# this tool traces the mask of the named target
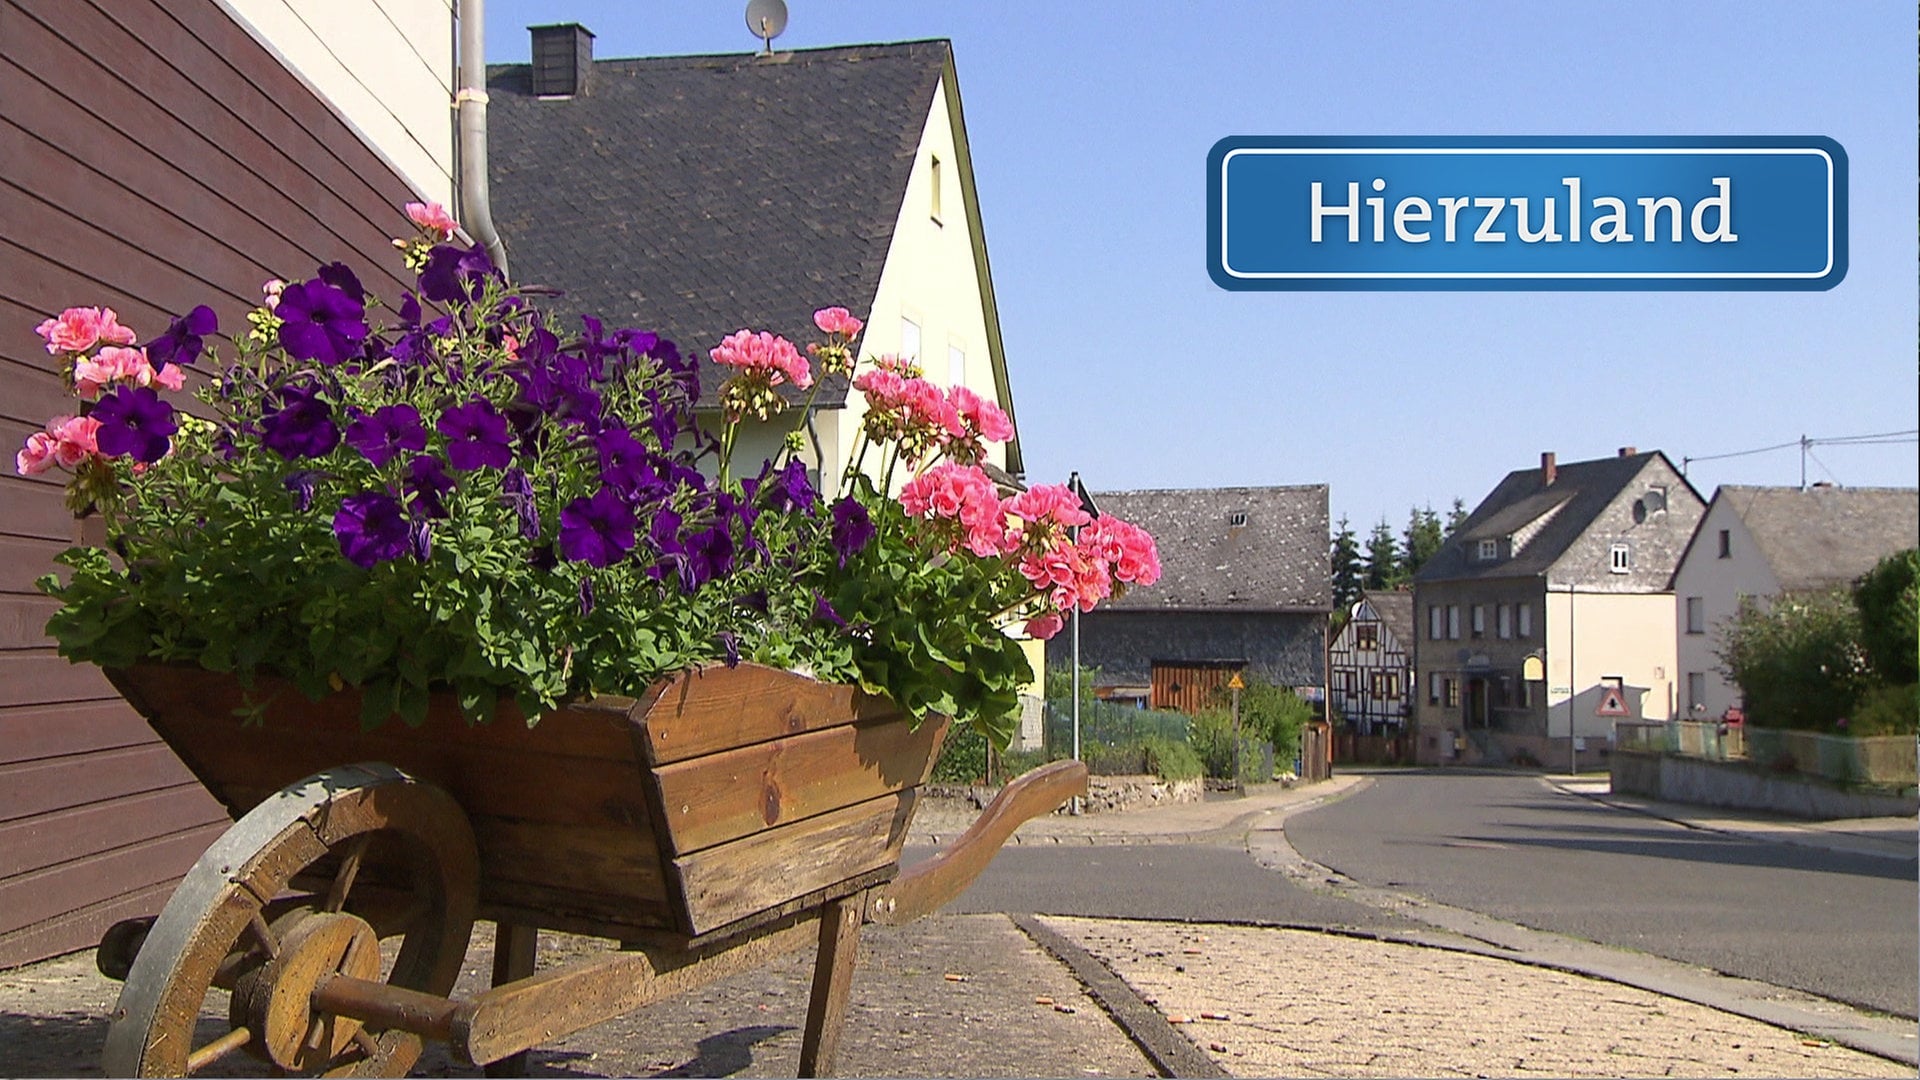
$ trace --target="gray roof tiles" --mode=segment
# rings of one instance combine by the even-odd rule
[[[1891,553],[1920,544],[1920,491],[1913,488],[1763,487],[1722,485],[1714,497],[1727,500],[1753,537],[1784,591],[1821,588],[1849,583]]]
[[[1365,591],[1361,595],[1370,605],[1393,636],[1402,649],[1411,654],[1416,644],[1414,596],[1412,592],[1401,590]]]
[[[544,101],[531,95],[528,64],[496,65],[489,69],[490,175],[494,218],[505,241],[516,281],[565,289],[549,306],[569,319],[582,313],[661,332],[700,357],[727,334],[746,327],[778,333],[802,346],[821,337],[810,321],[815,308],[838,304],[868,318],[919,142],[950,52],[949,42],[936,40],[749,55],[595,60],[584,95]],[[821,389],[819,403],[831,407],[845,401],[844,380]],[[708,402],[719,379],[716,365],[701,364]]]
[[[1154,586],[1134,590],[1104,606],[1119,610],[1292,611],[1332,611],[1327,485],[1122,491],[1092,494],[1098,509],[1143,527],[1154,536],[1162,564],[1163,576]],[[1245,525],[1231,524],[1235,512],[1245,513]]]
[[[1657,451],[1647,452],[1557,465],[1555,482],[1547,486],[1540,468],[1513,471],[1472,511],[1455,532],[1455,538],[1497,537],[1516,532],[1557,505],[1564,504],[1514,557],[1487,563],[1474,563],[1466,552],[1469,545],[1450,539],[1419,571],[1415,580],[1423,582],[1544,575],[1655,457],[1663,456]]]

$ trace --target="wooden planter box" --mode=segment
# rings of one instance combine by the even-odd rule
[[[147,664],[107,673],[114,684],[236,819],[283,786],[324,769],[358,762],[383,761],[447,791],[467,814],[478,845],[480,918],[620,939],[663,930],[702,940],[729,936],[892,878],[912,815],[947,728],[943,719],[917,725],[885,698],[756,665],[693,670],[657,684],[639,698],[601,697],[560,708],[531,727],[508,702],[489,725],[468,725],[451,696],[436,697],[422,726],[410,728],[395,718],[373,731],[361,731],[359,693],[348,691],[314,703],[283,682],[261,678],[250,698],[266,702],[264,724],[243,727],[239,711],[249,697],[233,676],[196,669]]]

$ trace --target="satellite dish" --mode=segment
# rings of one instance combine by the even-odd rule
[[[787,24],[788,14],[784,0],[750,0],[746,10],[746,21],[750,31],[763,40],[766,53],[771,54],[771,41],[783,32]]]

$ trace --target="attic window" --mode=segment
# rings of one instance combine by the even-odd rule
[[[1484,562],[1497,560],[1499,556],[1499,541],[1494,538],[1484,538],[1478,541],[1477,558]]]
[[[1610,572],[1616,574],[1625,574],[1631,571],[1631,557],[1629,544],[1613,544],[1610,549]]]
[[[1228,521],[1229,527],[1234,528],[1246,527],[1248,520],[1248,515],[1246,511],[1242,510],[1233,511],[1228,514]]]
[[[935,223],[940,223],[943,215],[942,162],[937,156],[931,156],[930,185],[931,189],[930,214]]]

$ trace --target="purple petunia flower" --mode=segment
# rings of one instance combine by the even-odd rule
[[[173,320],[165,331],[146,346],[148,361],[157,373],[171,363],[190,365],[196,361],[204,348],[204,337],[216,333],[218,329],[217,316],[209,306],[199,305],[183,316]]]
[[[322,456],[332,451],[339,443],[340,433],[332,418],[331,407],[319,397],[316,388],[289,385],[279,390],[280,407],[261,418],[262,445],[288,460]]]
[[[312,503],[318,481],[328,475],[317,470],[298,470],[283,478],[283,485],[293,497],[295,511],[305,512],[311,508]]]
[[[418,281],[421,294],[431,301],[444,304],[466,301],[479,292],[478,286],[489,277],[499,275],[483,245],[477,243],[467,250],[446,243],[431,248],[427,265],[421,270]]]
[[[322,281],[307,281],[286,286],[274,311],[282,321],[278,340],[291,358],[316,361],[330,366],[355,356],[368,333],[363,304],[338,287]]]
[[[408,536],[410,549],[416,561],[424,563],[430,560],[432,551],[432,528],[431,521],[425,518],[410,519]]]
[[[816,591],[814,595],[815,601],[813,615],[813,619],[844,629],[848,624],[837,612],[825,596]]]
[[[835,502],[832,509],[831,543],[841,567],[845,566],[849,558],[861,550],[874,539],[876,532],[866,507],[851,495]]]
[[[797,458],[792,458],[782,470],[771,477],[767,484],[768,507],[779,512],[791,512],[799,509],[811,517],[817,500],[817,494],[808,477],[808,471],[804,463]]]
[[[417,452],[426,449],[427,434],[417,409],[408,403],[381,407],[353,421],[346,431],[345,440],[376,466],[383,466],[403,452]]]
[[[436,424],[436,429],[448,439],[447,460],[455,470],[469,471],[482,467],[504,468],[511,464],[513,455],[508,435],[507,419],[497,412],[491,402],[483,398],[476,398],[469,403],[446,410]]]
[[[583,618],[591,613],[595,605],[595,595],[591,579],[583,577],[579,584],[579,594],[580,613]]]
[[[344,498],[333,520],[334,532],[344,556],[358,567],[369,568],[407,553],[412,546],[411,526],[398,501],[384,492],[363,492]]]
[[[726,664],[730,669],[738,666],[741,660],[738,635],[730,631],[721,631],[716,634],[716,639],[724,648]]]
[[[502,493],[504,502],[519,518],[521,537],[529,540],[536,539],[540,534],[540,518],[534,490],[530,479],[524,471],[516,468],[507,470],[502,477]]]
[[[594,444],[599,456],[603,482],[631,498],[642,499],[664,494],[667,487],[651,466],[652,453],[624,427],[608,427],[595,435]]]
[[[444,496],[454,489],[455,481],[445,473],[443,465],[437,457],[420,453],[409,462],[407,479],[402,483],[402,491],[407,496],[413,513],[431,518],[445,518],[449,516],[443,503]]]
[[[635,544],[635,518],[631,509],[617,493],[609,489],[602,489],[590,498],[576,498],[561,513],[559,544],[561,554],[568,559],[603,568],[618,562]]]
[[[692,583],[695,587],[730,573],[734,568],[735,547],[734,538],[728,530],[719,524],[685,537],[685,553]]]
[[[355,302],[364,306],[367,294],[360,281],[350,268],[343,263],[335,261],[319,268],[316,275],[325,284],[335,287]]]
[[[170,439],[177,429],[173,408],[151,388],[122,385],[115,392],[100,399],[90,415],[101,424],[96,433],[96,444],[100,453],[108,457],[131,455],[136,461],[152,463],[164,456],[170,448]]]

